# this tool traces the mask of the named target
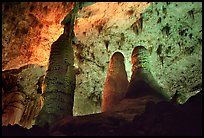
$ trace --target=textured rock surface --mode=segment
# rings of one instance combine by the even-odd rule
[[[110,3],[97,3],[87,7],[83,8],[81,12],[79,12],[79,18],[77,23],[75,26],[75,32],[77,39],[78,37],[79,44],[76,48],[76,53],[75,64],[81,72],[77,77],[76,91],[75,102],[74,110],[76,115],[80,115],[92,113],[101,112],[101,104],[104,85],[105,80],[108,69],[108,65],[111,57],[113,53],[117,51],[121,52],[124,56],[127,74],[129,78],[131,74],[131,68],[129,68],[127,63],[130,58],[129,53],[131,54],[132,48],[130,45],[126,45],[125,34],[127,28],[131,26],[134,22],[140,18],[140,14],[145,8],[149,6],[149,3],[141,3],[137,2],[123,3],[112,2]]]
[[[45,74],[46,68],[42,66],[32,65],[29,65],[22,67],[19,69],[15,69],[7,71],[2,72],[2,87],[4,91],[2,98],[3,107],[2,110],[2,124],[3,126],[7,126],[8,124],[15,125],[13,124],[18,124],[26,128],[31,128],[34,123],[35,123],[35,119],[42,107],[41,96],[40,98],[41,93],[38,90],[40,86],[38,83],[39,78]]]
[[[71,17],[65,22],[64,31],[64,33],[52,44],[51,49],[48,67],[48,69],[46,72],[44,83],[43,97],[44,99],[44,105],[38,116],[36,120],[36,125],[43,126],[47,123],[49,124],[65,116],[69,115],[73,115],[74,93],[76,85],[76,78],[74,70],[74,54],[72,45],[72,41],[74,37],[74,24],[77,11],[79,6],[76,3],[73,10],[67,15]],[[74,11],[76,12],[71,12]]]
[[[151,72],[160,85],[165,89],[167,94],[171,96],[177,91],[181,95],[178,99],[180,103],[184,103],[190,96],[198,92],[202,89],[202,37],[202,28],[201,3],[197,2],[175,3],[159,3],[155,3],[146,9],[143,15],[144,17],[143,32],[139,35],[136,43],[139,43],[150,48],[152,52],[150,58],[151,58],[150,63]]]
[[[17,2],[13,3],[2,3],[2,44],[3,48],[2,53],[2,70],[6,70],[20,67],[24,65],[31,64],[45,65],[48,61],[50,52],[50,47],[53,42],[63,33],[63,27],[60,23],[66,15],[71,9],[71,3],[59,2],[54,4],[49,2]]]
[[[200,2],[188,2],[184,3],[176,2],[166,2],[150,3],[130,2],[126,3],[122,2],[112,2],[110,3],[96,3],[90,6],[84,8],[79,12],[79,16],[75,26],[75,34],[80,43],[74,46],[75,56],[75,60],[74,65],[78,74],[76,78],[76,84],[74,110],[74,115],[80,115],[101,112],[101,103],[103,88],[110,58],[114,52],[119,51],[124,55],[127,74],[129,79],[131,75],[131,52],[135,46],[142,45],[150,51],[150,70],[160,86],[166,91],[167,95],[172,97],[176,91],[179,95],[178,100],[182,103],[186,101],[190,96],[198,92],[202,89],[202,37],[202,6]],[[62,34],[63,28],[60,23],[71,8],[69,3],[34,3],[30,3],[20,3],[10,4],[14,6],[3,5],[2,8],[3,13],[2,18],[2,70],[6,70],[19,67],[28,64],[34,63],[45,66],[48,61],[51,44]]]
[[[142,95],[152,95],[150,94],[161,96],[162,94],[163,98],[164,99],[169,100],[170,98],[170,96],[169,98],[163,89],[162,89],[154,78],[150,70],[149,64],[150,60],[149,51],[143,46],[137,46],[133,49],[131,57],[132,67],[132,73],[126,96],[126,98],[134,98],[138,97]]]

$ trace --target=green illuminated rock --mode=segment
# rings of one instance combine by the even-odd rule
[[[73,115],[73,110],[74,94],[76,79],[73,66],[74,62],[74,56],[72,44],[72,40],[74,36],[73,28],[74,26],[75,16],[77,12],[78,8],[77,7],[78,4],[75,4],[75,6],[73,10],[75,12],[70,12],[68,18],[69,16],[69,20],[67,19],[62,23],[65,25],[64,32],[58,39],[58,40],[53,43],[51,47],[51,51],[50,55],[48,68],[44,83],[45,86],[43,94],[44,101],[44,105],[36,121],[36,124],[41,126],[52,123],[61,118],[68,115]]]
[[[133,49],[133,50],[131,58],[132,62],[132,74],[126,97],[127,98],[135,98],[147,95],[152,95],[162,98],[160,99],[165,99],[167,100],[171,98],[167,96],[162,88],[162,87],[159,86],[157,82],[152,75],[152,74],[149,68],[149,57],[150,55],[148,50],[143,46],[138,46]]]

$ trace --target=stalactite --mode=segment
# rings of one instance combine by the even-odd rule
[[[115,52],[112,56],[110,61],[106,78],[104,86],[103,96],[102,105],[102,111],[111,111],[113,107],[114,106],[120,102],[124,97],[127,90],[128,83],[127,74],[125,69],[124,58],[123,54],[119,52]]]
[[[36,114],[38,114],[38,112],[39,112],[41,108],[39,104],[40,100],[40,96],[39,94],[37,95],[33,98],[26,99],[25,101],[26,103],[24,107],[24,111],[20,121],[18,124],[23,127],[25,128],[29,128],[30,129],[34,123]]]
[[[38,94],[37,95],[36,85],[41,73],[44,73],[44,69],[35,65],[27,65],[17,69],[5,71],[2,74],[2,106],[3,104],[2,113],[2,126],[13,125],[17,124],[25,128],[30,129],[34,123],[36,116],[39,112],[41,108],[40,96],[42,95]],[[33,72],[31,75],[30,72],[31,68]]]
[[[4,103],[5,107],[3,111],[2,118],[2,125],[7,126],[8,124],[15,125],[13,124],[18,124],[23,114],[25,108],[24,105],[24,101],[25,95],[23,93],[16,91],[17,92],[13,92],[5,95],[4,100],[5,98]]]
[[[2,117],[2,125],[5,126],[9,125],[9,124],[13,125],[17,124],[25,128],[31,128],[33,124],[35,118],[34,117],[39,111],[37,110],[40,110],[39,101],[39,97],[40,95],[35,96],[33,99],[29,98],[25,98],[30,96],[26,96],[25,93],[19,91],[15,91],[10,93],[9,93],[4,97],[4,101],[3,101],[5,108],[4,106]]]

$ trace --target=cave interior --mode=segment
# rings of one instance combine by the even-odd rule
[[[202,136],[202,2],[2,2],[2,131],[3,135],[22,136],[40,136],[79,136],[91,135],[102,136],[106,135],[115,136],[127,135],[144,136],[170,136],[180,135]]]

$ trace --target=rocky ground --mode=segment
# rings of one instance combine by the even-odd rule
[[[66,117],[52,125],[53,126],[46,126],[46,128],[42,128],[35,126],[29,130],[23,128],[17,125],[13,126],[2,127],[2,132],[3,136],[66,136],[125,136],[163,136],[202,136],[202,93],[200,93],[195,96],[191,97],[185,104],[181,105],[176,105],[175,103],[171,102],[148,103],[146,106],[145,110],[142,114],[138,114],[135,110],[130,111],[128,107],[126,111],[114,112],[107,112],[89,115],[76,117]],[[126,121],[127,117],[124,112],[131,112],[133,116],[132,121]]]

